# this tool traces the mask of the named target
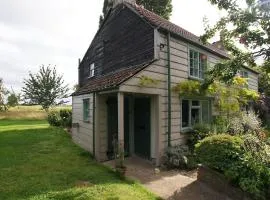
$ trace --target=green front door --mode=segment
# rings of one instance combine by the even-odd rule
[[[151,145],[150,124],[150,98],[148,97],[139,97],[134,99],[134,140],[135,154],[144,158],[149,159],[150,159]]]

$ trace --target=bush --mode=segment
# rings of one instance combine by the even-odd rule
[[[211,125],[209,124],[195,124],[193,127],[193,132],[192,130],[190,137],[189,135],[188,144],[189,146],[192,151],[194,150],[195,144],[199,143],[198,142],[206,137],[211,135]]]
[[[48,118],[48,123],[52,126],[61,126],[61,119],[60,115],[58,111],[53,110],[48,113],[48,117],[47,120]]]
[[[208,137],[207,137],[195,145],[195,152],[199,161],[209,167],[215,169],[219,171],[223,171],[229,168],[232,162],[234,162],[238,160],[239,159],[239,155],[243,153],[243,149],[242,147],[244,142],[240,137],[236,136],[232,136],[225,134],[219,134],[221,135],[216,135]]]
[[[189,146],[180,145],[176,145],[178,146],[168,147],[165,151],[165,158],[164,163],[168,169],[169,168],[172,169],[172,168],[183,169],[191,169],[196,167],[196,163],[188,147]]]
[[[221,135],[216,135],[208,137],[204,139],[196,145],[195,151],[200,162],[206,165],[211,168],[215,169],[225,174],[226,177],[232,182],[237,185],[243,190],[251,194],[253,198],[258,199],[267,199],[267,194],[270,187],[270,174],[269,155],[270,151],[268,145],[253,135],[233,136],[223,134]]]
[[[233,134],[239,134],[254,133],[252,134],[259,132],[261,128],[261,121],[257,115],[253,112],[249,112],[249,113],[244,112],[239,116],[237,116],[231,119],[229,123],[229,132]]]
[[[71,127],[72,125],[72,111],[69,109],[62,109],[59,111],[53,110],[48,113],[48,121],[51,126],[56,126]]]
[[[71,127],[72,125],[72,110],[70,109],[61,109],[59,115],[60,113],[60,115],[62,122],[62,126],[67,127]]]

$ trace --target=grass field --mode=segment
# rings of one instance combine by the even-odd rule
[[[139,184],[128,181],[121,180],[114,172],[91,159],[89,154],[73,144],[70,137],[62,129],[49,127],[46,121],[42,120],[16,120],[0,120],[0,200],[8,199],[12,200],[21,199],[41,200],[48,199],[67,200],[108,199],[112,200],[125,199],[129,200],[144,199],[157,199],[154,195],[150,193]]]
[[[0,120],[3,119],[7,119],[11,120],[18,119],[29,119],[34,120],[32,119],[39,120],[46,119],[47,115],[47,114],[44,110],[43,111],[41,106],[15,106],[17,107],[12,107],[7,110],[9,111],[4,112],[0,112]],[[70,106],[57,106],[59,107],[55,107],[52,109],[70,108],[72,107]]]

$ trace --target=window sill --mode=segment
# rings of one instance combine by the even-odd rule
[[[90,120],[83,120],[84,123],[90,123]]]
[[[196,77],[190,75],[189,74],[188,79],[195,80],[202,82],[204,81],[204,79]]]
[[[193,131],[194,130],[190,127],[184,127],[186,128],[181,128],[181,133],[187,134]]]

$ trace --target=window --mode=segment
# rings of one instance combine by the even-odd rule
[[[207,100],[190,100],[184,99],[186,100],[182,100],[182,128],[190,128],[197,123],[208,123],[210,119],[210,102]]]
[[[189,75],[196,78],[203,79],[204,77],[204,73],[206,66],[207,60],[207,56],[204,54],[194,50],[190,50],[189,53]]]
[[[241,70],[239,73],[242,78],[248,78],[248,72],[244,70]]]
[[[93,62],[90,66],[89,71],[89,78],[94,77],[95,73],[95,66]]]
[[[89,104],[89,99],[84,99],[83,102],[83,120],[87,122],[89,121],[89,116],[90,118],[89,113],[90,110],[89,107],[90,109]]]

